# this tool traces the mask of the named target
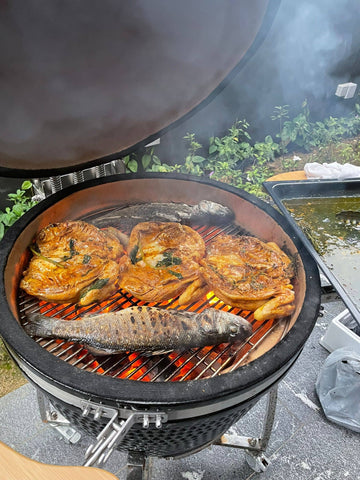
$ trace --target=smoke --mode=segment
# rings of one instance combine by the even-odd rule
[[[291,117],[299,113],[302,102],[307,98],[312,120],[323,119],[328,116],[345,114],[353,108],[353,101],[336,98],[335,93],[338,84],[350,81],[357,83],[360,72],[360,32],[358,25],[360,14],[360,2],[356,0],[339,0],[332,2],[325,0],[286,0],[281,3],[273,24],[265,40],[256,53],[219,96],[186,123],[168,134],[162,140],[161,148],[164,156],[176,158],[180,149],[182,158],[186,153],[182,138],[186,132],[195,132],[200,143],[206,145],[210,136],[223,136],[236,119],[246,119],[250,124],[250,133],[254,141],[264,139],[265,135],[278,133],[278,125],[270,119],[275,106],[289,105]]]
[[[279,37],[274,53],[274,61],[277,65],[278,75],[283,93],[285,103],[291,102],[296,92],[318,98],[328,97],[334,95],[336,85],[339,79],[346,81],[346,72],[335,79],[331,72],[336,64],[350,53],[352,43],[351,24],[350,20],[346,30],[339,29],[337,19],[343,17],[347,7],[351,2],[345,1],[331,2],[317,1],[319,2],[303,1],[298,3],[296,9],[289,9],[285,12],[288,18],[281,27],[282,41]],[[294,2],[290,2],[294,8]]]

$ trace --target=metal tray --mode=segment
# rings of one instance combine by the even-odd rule
[[[263,186],[272,198],[296,233],[300,238],[306,248],[318,264],[320,268],[335,288],[356,321],[360,324],[360,296],[359,291],[354,290],[341,279],[338,271],[333,267],[330,269],[323,256],[316,251],[312,242],[298,223],[293,217],[283,202],[292,199],[340,197],[358,197],[360,200],[360,179],[351,179],[342,181],[336,180],[316,180],[294,181],[274,181],[264,182]],[[360,254],[354,257],[354,262],[351,268],[356,268],[358,272],[358,278],[357,285],[360,285]],[[360,243],[360,230],[359,232],[359,245]]]

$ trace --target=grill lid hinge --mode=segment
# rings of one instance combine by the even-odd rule
[[[126,420],[122,420],[118,423],[117,421],[119,412],[115,409],[90,402],[85,402],[83,409],[83,416],[93,415],[95,421],[102,417],[111,418],[106,425],[96,438],[97,442],[90,445],[85,453],[85,459],[84,466],[91,466],[95,465],[99,466],[103,466],[117,446],[124,438],[128,432],[135,423],[141,423],[144,429],[148,428],[152,422],[156,428],[160,429],[163,423],[167,422],[167,413],[160,412],[132,411]]]

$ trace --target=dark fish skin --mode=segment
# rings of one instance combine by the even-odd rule
[[[140,351],[154,354],[164,351],[178,350],[182,351],[192,348],[231,342],[238,340],[244,340],[252,334],[252,326],[248,321],[239,316],[211,308],[199,313],[156,308],[157,307],[134,306],[115,312],[83,317],[82,319],[70,321],[51,318],[44,315],[35,313],[28,316],[30,323],[24,326],[25,331],[32,336],[48,338],[60,338],[82,344],[95,354],[114,354],[123,351]]]
[[[132,205],[115,209],[97,218],[87,220],[91,223],[99,228],[110,226],[129,230],[139,223],[147,221],[162,222],[176,222],[190,225],[207,223],[216,225],[220,225],[228,223],[234,220],[234,214],[230,208],[208,200],[201,200],[198,204],[191,206],[186,204],[176,203],[147,203]]]

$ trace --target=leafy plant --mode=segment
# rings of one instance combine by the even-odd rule
[[[352,161],[356,155],[354,149],[352,145],[348,143],[340,143],[337,148],[338,155],[338,159],[344,163],[348,163]]]
[[[264,141],[252,143],[249,131],[249,123],[245,120],[236,120],[224,136],[219,137],[215,136],[210,137],[208,146],[200,144],[195,137],[195,133],[187,133],[184,138],[187,143],[187,153],[183,162],[172,165],[162,162],[154,152],[154,148],[144,153],[138,152],[123,158],[127,171],[136,172],[140,170],[158,172],[177,172],[208,177],[238,187],[258,196],[265,196],[262,187],[262,183],[275,172],[271,170],[274,160],[281,155],[281,166],[284,171],[289,171],[298,168],[298,160],[302,160],[296,155],[292,155],[285,158],[285,153],[292,150],[297,146],[313,155],[311,161],[325,161],[360,162],[360,141],[356,144],[340,143],[342,138],[357,135],[360,131],[360,106],[356,104],[354,112],[348,116],[338,118],[330,116],[322,121],[311,122],[308,103],[305,99],[301,106],[301,112],[292,119],[289,119],[289,105],[275,106],[271,119],[278,122],[279,132],[276,136],[280,142],[275,142],[270,135],[265,136]]]
[[[228,131],[229,133],[221,138],[217,137],[211,137],[209,140],[209,150],[208,167],[212,172],[216,167],[219,162],[226,163],[229,168],[241,169],[241,163],[246,159],[252,156],[253,152],[253,148],[249,142],[251,138],[248,132],[249,123],[244,120],[237,120],[230,128]]]
[[[161,162],[157,156],[154,152],[154,147],[149,147],[145,149],[145,153],[139,154],[139,152],[134,152],[122,158],[126,169],[126,173],[136,173],[142,171],[146,171],[151,170],[152,165],[161,165]]]
[[[289,105],[284,105],[282,106],[275,106],[274,109],[273,114],[270,118],[274,121],[278,121],[279,123],[279,133],[277,134],[277,138],[280,138],[280,152],[283,158],[284,158],[284,154],[286,153],[286,146],[284,140],[282,136],[283,126],[283,121],[285,118],[289,118],[288,112],[289,113],[288,107],[289,109]]]
[[[282,142],[286,146],[291,142],[295,143],[306,150],[309,148],[309,138],[311,138],[311,134],[312,126],[309,121],[309,111],[306,99],[302,105],[302,111],[292,120],[285,121],[280,136]]]
[[[197,175],[201,175],[203,172],[202,165],[206,158],[196,153],[202,148],[202,145],[196,141],[194,133],[187,133],[184,138],[188,144],[188,154],[185,159],[184,167],[181,169],[182,173],[191,173]]]
[[[4,345],[1,339],[0,340],[0,369],[7,370],[11,370],[13,367],[13,362],[11,358],[6,350]]]
[[[7,207],[5,211],[0,211],[0,240],[2,239],[7,229],[11,226],[27,211],[34,206],[38,202],[32,199],[32,185],[31,181],[24,181],[22,184],[20,189],[17,189],[16,193],[12,193],[8,194],[8,199],[14,204],[11,208]],[[31,194],[29,197],[29,193]]]

